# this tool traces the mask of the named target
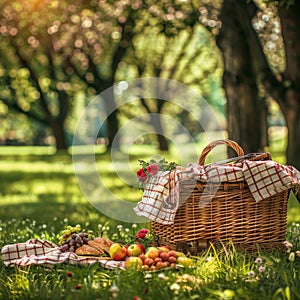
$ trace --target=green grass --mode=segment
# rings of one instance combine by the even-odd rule
[[[239,252],[233,248],[228,252],[221,249],[216,250],[212,248],[201,256],[194,258],[197,266],[192,269],[167,270],[150,273],[103,269],[97,264],[86,267],[66,264],[58,265],[51,269],[44,267],[32,266],[23,268],[17,267],[5,267],[0,263],[0,299],[114,299],[134,299],[135,295],[143,299],[277,299],[300,299],[300,257],[296,257],[294,261],[289,261],[289,253],[277,251],[252,255]],[[47,239],[57,243],[59,234],[67,224],[74,225],[79,223],[82,227],[93,230],[96,234],[100,234],[99,229],[105,227],[104,234],[110,238],[118,231],[116,226],[120,224],[132,231],[132,224],[110,219],[97,210],[84,196],[80,190],[73,170],[72,157],[66,153],[53,154],[52,148],[13,147],[0,147],[0,167],[1,171],[0,190],[1,195],[0,208],[0,248],[7,244],[25,241],[33,237]],[[142,192],[123,183],[116,175],[109,155],[99,151],[97,155],[97,164],[106,184],[116,195],[120,195],[126,201],[139,201]],[[300,249],[300,220],[299,205],[294,197],[290,198],[288,212],[288,228],[287,239],[293,244],[292,253]],[[130,151],[130,166],[137,169],[137,159],[148,159],[155,150],[140,145]],[[262,260],[262,268],[254,262],[258,255]],[[166,159],[176,161],[176,151]],[[148,224],[138,224],[138,229]],[[118,290],[114,295],[112,287]],[[283,155],[277,152],[278,157]]]

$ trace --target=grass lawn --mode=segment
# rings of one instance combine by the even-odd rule
[[[211,249],[201,257],[195,258],[195,269],[163,270],[159,272],[132,272],[115,269],[107,270],[96,264],[86,267],[67,264],[57,265],[53,269],[35,266],[27,267],[5,267],[0,260],[0,299],[156,299],[300,299],[300,257],[293,258],[290,253],[277,251],[252,255],[234,251],[227,253],[221,250]],[[120,222],[109,218],[102,214],[87,200],[79,189],[73,168],[71,155],[61,153],[54,156],[52,148],[0,147],[0,166],[1,172],[0,189],[1,193],[0,210],[0,248],[7,244],[22,242],[34,237],[49,240],[57,244],[59,235],[66,225],[80,224],[84,228],[93,230],[96,235],[103,231],[105,236],[111,237],[118,231],[117,226],[121,224],[125,231],[131,232],[133,228],[131,223]],[[141,198],[141,191],[123,183],[114,172],[109,156],[100,152],[97,155],[97,165],[101,171],[103,181],[116,195],[120,195],[124,200],[135,202]],[[288,228],[287,239],[294,245],[289,251],[293,253],[300,249],[300,207],[295,198],[291,196],[288,209]],[[138,167],[137,159],[148,159],[154,150],[140,146],[130,154],[130,164],[134,170]],[[283,162],[280,153],[274,153],[273,158]],[[139,224],[135,230],[147,226],[147,224]],[[169,156],[167,160],[177,160]]]

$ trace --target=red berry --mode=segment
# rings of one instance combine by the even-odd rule
[[[69,271],[65,274],[69,277],[72,277],[73,275],[74,274],[70,271]]]

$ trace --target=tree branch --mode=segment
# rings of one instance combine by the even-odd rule
[[[69,104],[67,100],[67,96],[64,90],[61,90],[57,89],[59,104],[59,109],[58,120],[63,124],[67,116],[69,108]],[[48,59],[50,66],[50,70],[51,78],[57,82],[58,80],[57,75],[57,71],[56,73],[57,68],[55,65],[53,57],[53,51],[49,50],[52,49],[52,40],[51,36],[47,36],[47,40],[48,46],[46,43],[45,51],[47,54]]]
[[[31,111],[26,111],[21,108],[16,101],[12,103],[6,99],[3,99],[2,97],[1,101],[6,105],[11,108],[15,110],[16,112],[21,113],[43,124],[48,126],[48,124],[44,119],[39,117],[39,116],[35,114]]]
[[[276,77],[273,73],[269,65],[265,54],[259,38],[257,33],[254,29],[252,25],[252,18],[254,14],[257,10],[257,7],[253,0],[247,3],[242,1],[236,1],[235,4],[237,7],[236,11],[237,11],[239,18],[239,22],[248,38],[248,45],[252,59],[254,63],[254,68],[258,79],[262,82],[266,92],[280,103],[284,103],[284,96],[286,90],[281,83]]]
[[[284,79],[288,80],[291,84],[298,85],[300,78],[300,73],[298,69],[298,64],[296,63],[299,59],[300,50],[300,31],[299,33],[300,20],[299,16],[300,10],[300,5],[299,1],[295,1],[295,3],[289,7],[285,5],[278,5],[278,13],[280,18],[281,24],[282,35],[284,47],[286,67],[284,74],[283,72]]]
[[[17,45],[14,45],[17,56],[23,66],[28,69],[31,75],[30,77],[33,81],[35,87],[36,87],[40,94],[41,105],[46,117],[46,118],[51,119],[53,118],[48,108],[46,97],[41,88],[38,81],[38,77],[36,75],[34,71],[28,62],[21,54]]]
[[[169,77],[167,78],[171,78],[173,79],[175,73],[180,62],[184,57],[186,53],[185,50],[188,46],[191,41],[192,38],[194,34],[194,27],[192,27],[189,33],[181,47],[181,48],[178,55],[174,61],[175,62],[174,65],[169,74]],[[178,79],[180,77],[179,75]]]
[[[145,98],[140,98],[140,100],[143,106],[150,115],[152,112],[150,108],[147,103],[146,104]]]

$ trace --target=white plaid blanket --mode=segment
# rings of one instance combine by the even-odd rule
[[[52,267],[57,264],[67,262],[71,264],[90,265],[90,264],[99,263],[103,267],[108,269],[119,268],[125,270],[125,261],[117,261],[105,259],[102,258],[89,256],[90,257],[79,256],[74,253],[70,252],[61,252],[56,244],[46,240],[31,239],[23,243],[19,243],[6,245],[1,249],[3,263],[7,266],[14,265],[25,266],[32,265],[44,265],[48,267]]]
[[[157,176],[153,176],[146,185],[141,201],[138,203],[134,210],[137,215],[146,217],[150,220],[163,224],[169,224],[173,223],[179,202],[179,197],[180,181],[189,180],[197,180],[202,182],[206,182],[208,187],[210,182],[216,183],[229,182],[246,182],[252,195],[256,202],[266,199],[288,189],[293,189],[297,197],[300,184],[300,172],[292,166],[285,166],[270,160],[268,161],[254,161],[246,160],[243,162],[235,164],[221,165],[213,164],[205,166],[201,166],[195,163],[191,163],[185,168],[180,167],[175,170],[163,172]],[[215,196],[211,192],[211,199]]]

